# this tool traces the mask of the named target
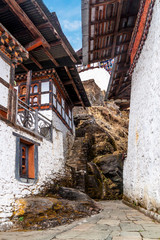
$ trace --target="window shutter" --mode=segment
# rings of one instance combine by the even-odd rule
[[[29,147],[28,160],[28,178],[33,178],[34,180],[35,176],[35,170],[34,155],[34,145],[32,145]]]

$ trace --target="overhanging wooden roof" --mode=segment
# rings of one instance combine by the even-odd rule
[[[128,49],[130,42],[138,11],[139,7],[140,0],[82,0],[82,21],[83,43],[83,62],[85,65],[91,63],[115,58],[115,62],[112,74],[110,81],[109,88],[107,92],[107,98],[112,99],[123,99],[129,100],[130,96],[130,80],[126,75],[128,70],[130,66],[130,61],[128,53]]]
[[[55,13],[50,13],[44,4],[42,0],[0,0],[0,21],[6,28],[26,49],[29,53],[29,59],[25,61],[20,65],[16,69],[16,74],[23,73],[29,70],[36,71],[53,68],[57,71],[58,68],[62,67],[64,68],[73,66],[81,62],[65,36],[62,30],[58,20]],[[85,106],[90,106],[89,102],[86,96],[84,88],[82,90],[78,89],[78,93],[81,95],[81,100],[76,93],[76,99],[72,101],[77,102],[77,98],[82,101]],[[77,92],[77,88],[74,88],[73,92]],[[79,75],[78,74],[74,68],[75,75]],[[76,81],[73,77],[73,82]]]

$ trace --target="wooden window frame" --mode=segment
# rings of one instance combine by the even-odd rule
[[[33,141],[22,136],[22,138],[19,134],[13,133],[16,137],[16,158],[15,175],[17,180],[26,183],[34,183],[37,181],[38,177],[38,146],[39,144]],[[26,160],[25,158],[26,164],[26,174],[22,173],[22,147],[25,147],[26,149]]]

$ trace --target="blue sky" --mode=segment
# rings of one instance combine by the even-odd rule
[[[80,49],[82,47],[82,43],[81,24],[81,0],[43,0],[46,5],[51,12],[56,12],[57,15],[62,28],[64,33],[68,39],[72,46],[76,51]]]

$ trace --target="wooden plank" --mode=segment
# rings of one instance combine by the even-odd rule
[[[102,5],[113,4],[119,2],[119,0],[105,0],[102,2],[91,4],[91,7],[104,6]]]
[[[23,69],[27,72],[30,70],[26,67],[21,63],[22,64],[20,64]]]
[[[85,108],[85,106],[80,95],[78,90],[76,84],[75,84],[70,72],[67,66],[64,67],[68,76],[72,83],[74,89],[83,107]]]
[[[32,179],[36,178],[35,177],[35,171],[34,156],[34,151],[35,151],[34,147],[36,146],[32,145],[30,147],[29,145],[28,160],[28,177]]]
[[[112,49],[111,58],[114,58],[115,51],[117,38],[117,34],[116,33],[118,32],[121,16],[123,4],[123,0],[120,0],[118,8],[117,16],[116,20],[116,24],[114,34],[115,32],[114,36],[113,45]]]
[[[104,23],[112,21],[115,21],[116,19],[116,17],[111,17],[109,18],[104,19],[106,18],[104,18],[100,20],[91,21],[91,23],[89,24],[93,25],[97,24]]]
[[[64,86],[72,84],[72,81],[70,80],[68,81],[67,81],[62,84],[66,85]]]
[[[118,94],[122,84],[124,78],[123,74],[120,79],[118,85],[118,89],[117,87],[115,95],[117,95]]]
[[[37,39],[27,44],[25,47],[27,51],[31,51],[36,48],[42,45],[43,44],[41,38],[37,38]]]
[[[121,96],[124,92],[128,91],[131,87],[131,83],[130,83],[120,91],[119,92],[119,96]]]
[[[30,19],[18,4],[15,0],[3,0],[9,7],[12,11],[20,20],[28,29],[30,31],[34,38],[40,37],[43,43],[43,45],[46,49],[46,47],[49,48],[50,48],[50,45],[49,44],[43,36],[36,27]]]
[[[30,52],[29,57],[40,69],[43,69],[43,67],[31,54]]]
[[[124,28],[122,29],[118,30],[120,31],[108,33],[103,35],[102,34],[100,35],[96,35],[93,37],[88,38],[91,40],[94,40],[98,38],[102,38],[115,35],[128,34],[132,33],[133,29],[134,28]]]
[[[59,63],[55,60],[50,52],[45,48],[44,50],[46,54],[49,58],[55,65],[57,68],[59,65]]]
[[[95,49],[89,52],[92,52],[90,53],[95,52],[105,50],[111,49],[112,47],[112,45],[110,45],[110,46],[98,49]],[[130,42],[128,41],[124,42],[121,43],[116,45],[116,47],[120,47],[124,45],[129,45]]]
[[[32,0],[31,1],[35,6],[41,14],[43,16],[43,20],[44,18],[48,23],[50,27],[53,31],[55,35],[56,35],[58,39],[62,39],[61,38],[59,34],[50,21],[42,9],[37,2],[38,1]],[[63,40],[62,41],[62,45],[67,54],[70,56],[71,60],[75,63],[77,63],[77,61],[74,56],[73,56],[71,52],[68,48]]]

